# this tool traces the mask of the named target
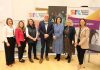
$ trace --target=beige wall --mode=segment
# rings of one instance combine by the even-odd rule
[[[48,8],[48,6],[62,6],[75,7],[79,7],[83,5],[88,5],[90,7],[96,7],[100,6],[100,0],[12,0],[12,5],[13,17],[16,19],[26,19],[28,15],[29,12],[34,12],[35,10],[34,9],[38,7],[41,8]]]
[[[75,7],[79,7],[83,5],[88,5],[90,7],[100,7],[100,0],[0,0],[0,25],[4,24],[3,19],[4,21],[7,17],[11,17],[15,20],[26,20],[28,17],[29,19],[28,14],[30,12],[35,12],[35,8],[39,7],[40,8],[47,8],[49,6],[62,6]],[[3,49],[3,44],[1,43],[2,41],[2,31],[1,33],[2,26],[0,26],[0,50]]]
[[[6,17],[6,14],[8,18],[8,16],[13,17],[13,18],[18,20],[19,19],[24,19],[28,18],[28,14],[29,12],[33,12],[36,10],[34,9],[38,7],[41,8],[48,8],[48,6],[62,6],[75,7],[79,7],[83,5],[88,5],[90,7],[100,7],[100,0],[0,0],[0,10],[1,10],[3,11],[0,11],[0,15],[4,17]],[[3,7],[1,6],[3,3]],[[3,10],[1,9],[5,9]]]

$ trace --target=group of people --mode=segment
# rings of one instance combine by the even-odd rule
[[[27,42],[28,44],[28,57],[30,62],[32,63],[34,62],[32,56],[32,51],[34,55],[34,59],[39,60],[40,65],[43,61],[44,51],[45,53],[45,58],[48,62],[49,60],[48,54],[50,45],[52,42],[52,51],[57,54],[56,55],[54,59],[57,59],[57,61],[60,61],[62,51],[63,52],[68,53],[68,56],[65,58],[68,59],[68,63],[72,62],[71,61],[72,55],[75,51],[75,46],[77,49],[77,54],[79,63],[78,68],[79,69],[81,68],[83,63],[85,51],[89,48],[89,29],[86,25],[86,23],[85,19],[80,19],[79,23],[79,27],[77,31],[75,29],[73,25],[73,24],[72,20],[68,19],[65,24],[66,25],[63,25],[62,20],[62,18],[58,16],[59,17],[56,17],[55,21],[53,24],[50,20],[49,22],[49,15],[48,14],[44,15],[44,20],[42,21],[40,21],[38,29],[35,27],[34,20],[32,19],[28,19],[27,25],[25,28],[25,25],[23,21],[19,21],[19,22],[16,28],[13,25],[13,20],[11,18],[7,18],[6,23],[7,24],[4,29],[4,41],[5,53],[6,61],[6,65],[11,66],[15,63],[14,54],[14,49],[16,44],[17,44],[18,50],[18,54],[19,62],[23,63],[26,61],[23,59],[23,55],[26,45]],[[40,60],[37,56],[37,54],[36,47],[37,43],[39,37],[41,41],[41,49]]]

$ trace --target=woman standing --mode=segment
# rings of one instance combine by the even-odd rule
[[[15,63],[14,54],[15,43],[14,32],[13,20],[11,18],[7,18],[6,23],[7,24],[4,29],[4,41],[5,53],[6,61],[6,65],[11,66],[12,66],[13,63]]]
[[[79,28],[77,32],[76,31],[75,40],[75,45],[77,49],[77,51],[78,55],[77,53],[79,63],[78,68],[78,70],[80,70],[82,66],[84,58],[84,56],[86,49],[90,48],[89,47],[89,37],[90,31],[88,27],[87,28],[85,19],[80,19],[79,26]]]
[[[31,51],[33,50],[34,55],[34,59],[40,60],[39,59],[38,57],[37,59],[36,51],[36,47],[38,35],[38,31],[35,26],[33,19],[29,19],[28,22],[26,30],[26,35],[28,38],[27,42],[28,40],[28,47],[29,45],[28,50],[28,55],[29,61],[33,63],[34,62],[31,55]]]
[[[56,58],[58,62],[60,59],[61,54],[63,50],[63,31],[64,27],[62,23],[62,18],[61,17],[57,17],[56,20],[55,24],[54,25],[54,33],[53,40],[54,38],[53,43],[53,52],[57,53],[56,54],[55,60]]]
[[[23,21],[19,21],[18,25],[15,31],[15,36],[18,48],[18,52],[19,62],[23,62],[22,63],[26,61],[23,59],[22,60],[23,56],[24,50],[26,46],[26,41],[24,35],[25,37],[25,31],[24,22]]]
[[[70,63],[72,56],[72,55],[75,51],[75,47],[73,46],[74,42],[75,33],[75,29],[72,25],[72,23],[73,25],[72,20],[68,19],[65,27],[64,28],[64,52],[66,53],[67,51],[68,55],[66,59],[68,59],[68,63]]]

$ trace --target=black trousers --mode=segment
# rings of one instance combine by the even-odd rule
[[[50,44],[50,42],[47,38],[47,40],[45,39],[41,39],[41,47],[42,45],[41,50],[41,59],[43,59],[44,51],[46,46],[45,57],[48,57],[49,48]]]
[[[78,60],[80,65],[83,64],[84,58],[84,56],[86,49],[82,49],[81,46],[77,45],[77,52]]]
[[[24,41],[23,43],[22,41],[20,42],[21,46],[18,46],[18,57],[20,61],[23,57],[24,51],[26,46],[26,42]]]
[[[32,56],[31,53],[33,50],[34,58],[37,57],[36,50],[37,41],[35,41],[33,42],[28,43],[28,57],[30,60]]]
[[[14,55],[15,43],[15,38],[11,37],[7,38],[7,39],[10,45],[9,48],[4,41],[5,53],[6,61],[6,65],[9,65],[14,63],[15,62]]]

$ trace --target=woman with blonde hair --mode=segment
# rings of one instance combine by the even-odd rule
[[[24,50],[26,46],[25,34],[25,30],[24,23],[23,21],[19,21],[18,25],[15,31],[15,36],[18,49],[18,54],[19,62],[24,63],[25,61],[23,58],[22,60],[23,56]]]
[[[64,30],[64,52],[67,53],[68,53],[68,55],[66,59],[68,59],[68,63],[70,63],[72,56],[72,55],[75,51],[75,49],[73,45],[74,43],[75,32],[75,28],[73,27],[73,23],[71,19],[68,19],[65,25]]]

